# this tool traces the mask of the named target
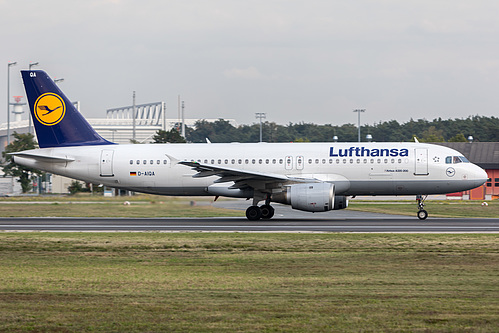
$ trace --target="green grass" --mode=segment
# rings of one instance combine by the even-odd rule
[[[192,205],[187,201],[172,200],[162,201],[130,201],[130,205],[123,204],[128,198],[123,198],[119,201],[105,201],[97,203],[78,203],[76,200],[74,203],[65,201],[50,203],[0,203],[0,216],[3,217],[152,217],[209,217],[232,216],[244,216],[244,212],[235,210],[224,209],[215,207],[206,202],[197,202],[196,205]]]
[[[496,332],[499,325],[499,259],[498,236],[494,234],[438,235],[344,234],[236,234],[198,233],[0,233],[0,331],[73,332],[156,332],[160,331],[223,332],[379,332]]]
[[[499,218],[499,202],[495,201],[488,201],[488,206],[482,206],[482,201],[458,201],[450,200],[448,201],[426,201],[426,209],[431,217],[452,217]],[[352,210],[379,213],[405,215],[415,216],[417,211],[417,206],[416,201],[410,202],[401,201],[401,202],[392,201],[384,202],[375,202],[357,201],[351,200],[348,209]]]
[[[0,198],[0,216],[7,217],[30,217],[34,216],[49,217],[176,217],[244,216],[244,211],[223,209],[211,206],[212,197],[170,197],[150,195],[139,195],[127,197],[119,197],[105,198],[101,196],[93,196],[84,194],[73,196],[45,196]],[[488,201],[488,206],[481,206],[482,201],[464,201],[458,200],[435,201],[427,200],[425,208],[431,217],[470,217],[499,218],[499,201]],[[417,208],[416,201],[367,201],[351,200],[348,209],[367,212],[416,216]],[[128,206],[123,205],[124,201],[128,201],[132,204]],[[189,201],[194,201],[198,204],[192,207]]]

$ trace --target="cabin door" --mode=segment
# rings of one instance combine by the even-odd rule
[[[415,175],[428,175],[428,149],[419,148],[415,150]]]
[[[114,151],[112,150],[102,150],[101,152],[100,167],[100,176],[103,177],[109,177],[114,176],[113,169],[113,157]]]

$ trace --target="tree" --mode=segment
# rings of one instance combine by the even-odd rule
[[[6,148],[2,155],[5,160],[5,164],[3,167],[4,177],[8,175],[15,177],[19,177],[18,181],[21,185],[23,194],[27,192],[31,189],[31,181],[34,175],[42,175],[42,172],[36,169],[30,168],[16,164],[9,153],[13,153],[36,148],[34,137],[31,133],[21,134],[14,132],[13,135],[15,139]]]
[[[156,135],[153,136],[154,143],[185,143],[186,141],[174,127],[170,131],[158,130],[156,134]]]
[[[464,135],[465,134],[460,133],[456,135],[448,140],[450,142],[467,142],[467,140]]]
[[[84,190],[82,185],[79,181],[75,180],[73,180],[68,188],[68,191],[73,195],[79,192],[83,192]]]
[[[430,126],[427,130],[423,131],[421,140],[424,142],[445,142],[444,138],[442,134],[444,130],[437,130],[435,126]]]

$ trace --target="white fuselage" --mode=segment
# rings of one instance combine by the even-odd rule
[[[335,195],[398,195],[439,194],[466,190],[482,185],[488,177],[483,169],[471,163],[457,163],[448,157],[463,156],[459,152],[445,147],[429,144],[411,143],[231,143],[227,144],[183,144],[109,145],[40,149],[31,151],[47,157],[67,158],[68,161],[15,156],[16,163],[53,173],[93,183],[141,192],[168,195],[214,195],[209,189],[219,177],[215,176],[195,178],[196,171],[185,165],[178,164],[179,161],[195,161],[207,165],[213,165],[232,169],[316,180],[335,184]],[[228,182],[215,185],[230,187]]]

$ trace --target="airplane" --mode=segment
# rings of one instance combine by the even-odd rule
[[[289,204],[294,209],[310,212],[321,212],[348,208],[348,197],[362,195],[416,195],[418,207],[417,217],[423,221],[429,215],[423,206],[427,195],[449,193],[468,190],[483,185],[488,177],[483,169],[470,162],[458,151],[441,146],[416,142],[385,143],[208,143],[166,144],[132,144],[118,145],[102,138],[91,126],[49,76],[43,70],[22,70],[21,72],[40,148],[13,153],[14,163],[91,183],[138,192],[174,196],[209,196],[253,199],[246,212],[247,219],[253,221],[272,218],[275,210],[271,203]]]

